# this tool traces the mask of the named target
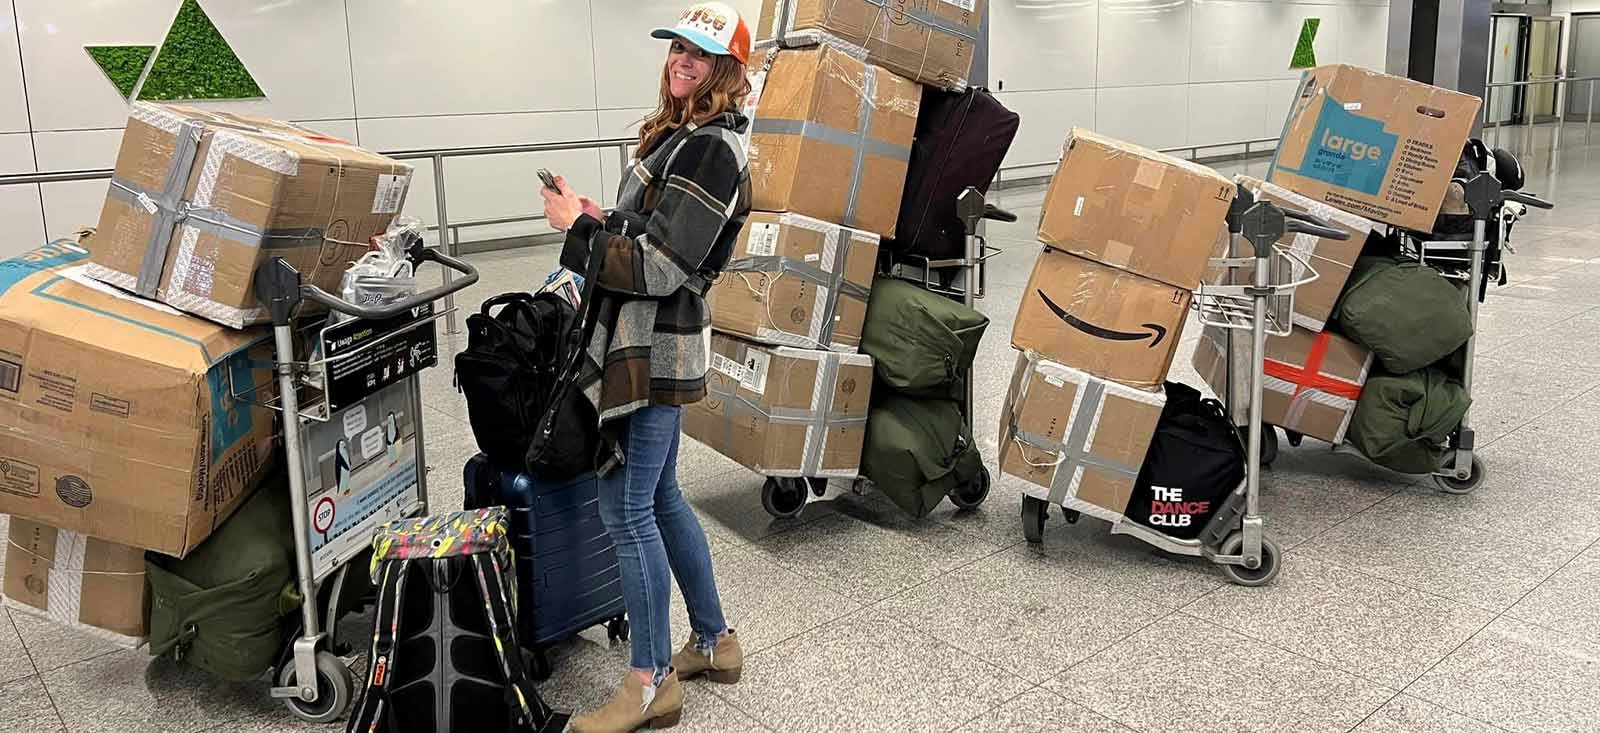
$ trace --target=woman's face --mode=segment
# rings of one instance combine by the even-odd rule
[[[667,61],[667,70],[670,92],[673,97],[679,99],[686,99],[692,96],[706,77],[711,73],[714,57],[693,44],[680,38],[672,41]]]

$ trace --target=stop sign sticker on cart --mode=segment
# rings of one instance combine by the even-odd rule
[[[323,535],[325,542],[327,539],[327,534],[333,526],[335,517],[335,501],[329,497],[324,497],[317,502],[313,512],[313,526],[316,532]]]

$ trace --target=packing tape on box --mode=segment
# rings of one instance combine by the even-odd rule
[[[768,309],[767,322],[772,325],[762,337],[799,347],[831,348],[839,297],[850,297],[866,303],[871,295],[868,288],[845,279],[845,273],[854,238],[872,239],[854,230],[807,217],[791,214],[779,216],[778,225],[802,228],[821,233],[825,238],[819,264],[813,264],[778,255],[761,255],[740,258],[730,261],[722,270],[743,278],[744,273],[777,273],[762,292],[757,292]],[[776,322],[770,311],[770,292],[777,279],[786,275],[793,275],[818,286],[810,327],[806,334],[795,334],[776,327]]]
[[[86,576],[123,577],[144,577],[145,571],[93,571],[85,569],[89,538],[81,533],[57,529],[53,557],[46,557],[13,540],[8,540],[11,546],[42,564],[47,570],[45,608],[41,609],[11,597],[5,598],[4,606],[37,615],[125,647],[137,647],[143,640],[92,626],[81,622],[83,582]]]
[[[1272,359],[1263,359],[1264,388],[1290,395],[1290,401],[1281,427],[1297,429],[1311,404],[1320,404],[1344,411],[1344,419],[1334,441],[1342,441],[1356,402],[1359,398],[1372,361],[1370,354],[1363,366],[1358,381],[1353,382],[1320,374],[1332,336],[1329,332],[1322,332],[1314,340],[1303,367]]]
[[[980,32],[933,13],[930,3],[896,3],[897,7],[890,8],[890,0],[863,0],[868,4],[878,7],[879,11],[871,27],[866,34],[867,38],[886,37],[889,25],[904,25],[899,20],[908,19],[918,24],[960,39],[976,46],[980,39]],[[814,37],[823,33],[816,31],[796,31],[797,0],[779,0],[773,18],[774,25],[765,35],[780,47],[793,47],[799,45],[815,45]],[[922,78],[932,46],[931,42],[924,46],[917,76]],[[955,88],[963,88],[968,84],[966,79],[950,80]],[[965,4],[943,0],[971,12]],[[860,47],[840,39],[843,44]],[[863,47],[861,58],[866,58],[866,51]],[[764,44],[758,43],[757,49]]]
[[[828,430],[835,427],[865,426],[867,416],[852,416],[834,413],[833,397],[837,388],[835,384],[841,362],[847,356],[828,352],[809,352],[816,355],[820,364],[811,399],[812,409],[774,408],[768,410],[738,392],[738,387],[723,389],[718,381],[707,380],[708,397],[721,400],[724,405],[724,446],[734,445],[735,437],[734,415],[752,415],[766,418],[774,424],[807,425],[800,475],[810,477],[855,477],[855,471],[829,471],[822,468],[822,458],[826,448]],[[743,376],[719,369],[738,385]],[[741,360],[748,352],[749,347],[740,345]],[[802,356],[788,351],[782,356],[795,357]]]

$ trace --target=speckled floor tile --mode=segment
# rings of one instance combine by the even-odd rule
[[[1504,617],[1496,620],[1405,691],[1409,694],[1479,720],[1491,722],[1508,730],[1545,733],[1600,730],[1600,707],[1594,706],[1594,690],[1600,687],[1600,645]]]

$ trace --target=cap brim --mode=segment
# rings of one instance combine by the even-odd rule
[[[670,39],[681,38],[694,44],[706,52],[717,55],[730,55],[729,49],[725,46],[702,32],[689,28],[658,28],[651,33],[652,37],[659,39]]]

